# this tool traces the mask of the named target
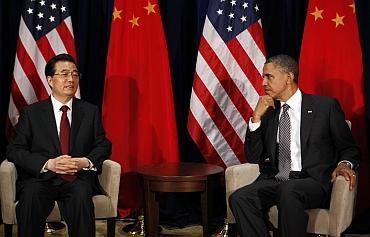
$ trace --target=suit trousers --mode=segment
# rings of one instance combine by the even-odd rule
[[[267,212],[272,205],[277,205],[278,211],[278,237],[301,237],[306,236],[306,231],[308,220],[308,216],[304,209],[309,209],[321,207],[325,202],[327,196],[325,191],[317,181],[310,177],[298,179],[290,179],[286,181],[280,182],[273,179],[258,179],[254,182],[237,190],[230,196],[229,201],[230,207],[235,217],[239,233],[241,237],[249,237],[253,236],[264,237],[269,237],[268,229],[266,224],[268,220]]]
[[[42,181],[27,182],[17,194],[19,199],[16,209],[16,213],[18,225],[18,237],[43,237],[45,228],[46,219],[55,205],[55,201],[57,201],[62,217],[67,224],[69,237],[91,237],[95,236],[95,224],[94,205],[92,199],[93,190],[90,184],[78,178],[71,182],[64,181],[57,177],[55,179]]]

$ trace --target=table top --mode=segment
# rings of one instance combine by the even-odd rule
[[[146,178],[166,180],[183,180],[206,179],[211,176],[222,173],[224,169],[221,167],[216,165],[199,163],[182,162],[178,163],[161,163],[145,165],[139,168],[137,172],[141,174]]]

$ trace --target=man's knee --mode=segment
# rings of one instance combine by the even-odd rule
[[[234,207],[236,202],[237,202],[238,198],[236,194],[237,190],[231,194],[228,199],[228,202],[231,209]]]
[[[296,183],[288,182],[283,182],[279,187],[277,191],[277,206],[280,207],[288,206],[295,200],[300,200],[301,196],[302,196],[296,186],[297,185]]]
[[[229,200],[229,204],[235,204],[240,202],[241,198],[243,195],[241,193],[241,189],[238,189],[236,190],[230,195]]]
[[[246,186],[239,189],[238,189],[229,196],[229,204],[232,209],[233,205],[234,207],[242,205],[248,204],[251,198],[251,194],[249,188],[248,190],[248,186]]]
[[[73,197],[75,200],[84,201],[88,200],[92,200],[93,192],[91,188],[86,185],[82,186],[79,187],[79,188],[72,191],[73,195]]]
[[[21,204],[32,203],[32,205],[36,205],[39,203],[41,203],[46,206],[47,204],[52,202],[52,196],[48,194],[50,191],[49,187],[42,182],[33,182],[35,183],[30,183],[21,188],[17,194],[18,198],[18,205]]]
[[[32,183],[28,183],[28,184],[23,186],[20,191],[19,194],[19,196],[26,196],[30,197],[35,196],[40,196],[43,191],[46,187],[45,188],[42,182],[34,182]]]

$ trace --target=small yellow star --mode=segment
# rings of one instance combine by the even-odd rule
[[[132,24],[132,28],[134,28],[134,26],[139,26],[138,21],[140,17],[136,17],[133,15],[132,19],[128,21]]]
[[[323,19],[322,12],[325,10],[321,9],[323,10],[319,10],[316,6],[315,9],[315,11],[311,13],[309,13],[315,17],[315,21],[319,18]]]
[[[113,20],[116,20],[117,18],[122,19],[120,13],[121,15],[122,10],[117,10],[117,9],[115,6],[113,13]]]
[[[157,4],[152,4],[150,3],[152,2],[148,1],[148,5],[145,7],[143,8],[147,10],[147,15],[148,15],[153,12],[154,13],[156,13],[154,8],[156,5]]]
[[[353,13],[355,13],[355,5],[354,1],[351,5],[347,5],[352,8],[353,8]]]
[[[344,25],[343,18],[346,16],[339,16],[337,12],[336,15],[336,17],[331,20],[336,23],[336,27],[337,29],[338,25]]]

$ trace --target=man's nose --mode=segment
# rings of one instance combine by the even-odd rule
[[[262,86],[266,86],[267,84],[267,79],[263,78],[262,82]]]
[[[70,81],[73,81],[73,77],[72,74],[68,74],[67,79],[68,83]]]

